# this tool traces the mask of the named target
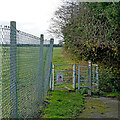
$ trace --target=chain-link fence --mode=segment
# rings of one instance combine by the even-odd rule
[[[48,41],[44,41],[43,35],[41,35],[41,38],[32,35],[18,30],[16,28],[16,22],[10,22],[10,27],[6,26],[2,27],[1,25],[0,28],[0,94],[0,118],[30,118],[37,117],[39,112],[40,104],[41,106],[42,102],[46,96],[49,88],[49,82],[51,74],[52,58],[53,48],[53,44],[54,40],[52,39]]]

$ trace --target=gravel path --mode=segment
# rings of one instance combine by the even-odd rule
[[[118,118],[118,116],[120,113],[120,109],[117,108],[120,108],[120,101],[119,101],[116,99],[112,98],[100,97],[96,98],[92,97],[86,97],[85,100],[85,111],[84,109],[83,113],[80,114],[79,118]],[[120,120],[120,115],[119,118]]]

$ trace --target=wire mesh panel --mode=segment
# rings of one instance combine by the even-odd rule
[[[4,26],[4,27],[1,28],[1,30],[2,30],[0,35],[1,37],[0,36],[1,40],[1,64],[2,62],[1,67],[1,81],[2,93],[1,95],[2,99],[1,103],[2,107],[1,105],[2,109],[2,116],[0,117],[4,117],[6,118],[10,116],[10,28]]]
[[[0,120],[2,117],[2,24],[0,27]]]
[[[16,23],[12,21],[10,27],[0,27],[0,94],[0,118],[33,118],[38,117],[39,109],[39,108],[43,101],[46,95],[49,88],[49,83],[51,71],[52,58],[52,54],[53,50],[52,51],[53,43],[53,39],[50,41],[41,42],[41,39],[44,41],[44,38],[41,38],[32,35],[18,30],[16,28]]]
[[[49,59],[49,54],[48,56],[49,52],[49,49],[50,45],[44,45],[43,50],[43,54],[44,52],[43,57],[43,72],[44,70],[43,74],[43,78],[44,82],[43,80],[44,84],[43,82],[44,90],[43,88],[44,93],[43,98],[45,98],[47,90],[48,90],[48,83],[47,79],[49,79],[49,73],[48,75],[49,69],[48,71],[49,67],[48,69]],[[47,42],[49,41],[44,41]]]
[[[18,102],[18,117],[23,118],[34,117],[38,112],[39,107],[40,103],[39,104],[40,100],[38,98],[38,92],[40,92],[38,88],[39,79],[39,72],[40,54],[40,38],[38,38],[29,34],[19,31],[17,31],[17,41],[18,45],[17,50],[17,84]]]
[[[52,59],[53,51],[52,47],[53,49],[53,44],[54,40],[52,39],[49,41],[44,41],[43,54],[44,52],[43,57],[43,67],[44,75],[43,73],[44,87],[44,99],[46,97],[48,89],[49,89],[50,82],[50,78],[52,73]]]

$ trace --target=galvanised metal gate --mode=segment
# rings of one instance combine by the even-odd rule
[[[78,90],[81,88],[88,88],[88,94],[91,95],[91,92],[99,88],[99,84],[98,73],[98,65],[92,65],[91,67],[91,64],[87,66],[78,66]]]
[[[88,94],[91,95],[91,92],[98,89],[99,87],[98,70],[98,65],[89,63],[84,65],[76,64],[57,64],[53,65],[53,74],[52,79],[50,84],[50,88],[52,88],[52,90],[69,89],[67,90],[72,89],[76,89],[80,90],[82,88],[87,88],[88,90]],[[59,75],[63,76],[61,77],[62,79],[62,83],[61,81],[59,85],[57,82],[58,76]],[[66,69],[64,69],[64,66],[70,66]],[[59,68],[60,66],[61,68],[61,69]]]
[[[54,65],[53,66],[53,74],[52,79],[53,77],[52,86],[52,90],[55,90],[53,89],[57,90],[70,89],[75,88],[76,84],[75,80],[76,82],[76,65],[74,64],[56,64]],[[61,82],[57,82],[57,80],[59,76],[58,76],[59,74],[61,78]],[[66,70],[65,68],[66,65]]]

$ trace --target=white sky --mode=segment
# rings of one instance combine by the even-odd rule
[[[53,17],[54,13],[58,6],[60,6],[62,4],[61,0],[0,0],[0,25],[8,25],[9,27],[10,21],[16,21],[17,25],[17,29],[25,32],[30,33],[37,36],[40,36],[40,34],[44,34],[47,39],[52,37],[54,36],[48,36],[47,32],[46,34],[48,27],[49,29],[50,21],[51,17]],[[57,39],[55,39],[55,43],[57,43]]]

